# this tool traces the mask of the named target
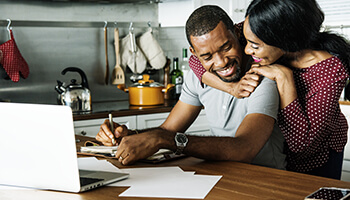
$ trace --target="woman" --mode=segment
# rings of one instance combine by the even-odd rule
[[[340,179],[341,173],[344,147],[346,143],[348,126],[345,118],[340,109],[338,100],[348,78],[350,62],[350,46],[343,37],[327,32],[319,32],[324,19],[324,15],[315,0],[253,0],[247,10],[243,31],[247,41],[245,50],[246,54],[251,55],[257,64],[254,64],[250,72],[259,74],[276,81],[280,96],[280,102],[279,125],[287,143],[287,166],[289,170],[331,178]],[[204,77],[202,81],[206,83]]]

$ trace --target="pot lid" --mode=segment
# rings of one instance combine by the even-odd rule
[[[148,79],[151,77],[147,74],[144,74],[143,77],[143,79],[138,81],[138,82],[131,85],[130,87],[163,87],[165,86],[157,82],[153,82],[155,81],[153,80]]]
[[[80,88],[84,88],[79,84],[77,83],[76,79],[71,79],[71,82],[68,86],[68,88],[75,88],[73,89]]]

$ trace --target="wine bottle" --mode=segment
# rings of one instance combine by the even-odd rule
[[[187,51],[187,48],[183,48],[182,51],[182,55],[181,70],[183,74],[183,79],[185,80],[188,73],[190,69],[189,67],[189,63]]]
[[[173,69],[170,74],[171,78],[171,83],[175,85],[175,88],[173,90],[173,99],[179,99],[179,97],[181,93],[183,81],[183,74],[181,70],[179,68],[178,58],[176,56],[173,60]]]

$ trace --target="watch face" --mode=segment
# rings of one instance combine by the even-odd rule
[[[186,143],[187,141],[187,137],[183,134],[177,134],[176,139],[179,143]]]

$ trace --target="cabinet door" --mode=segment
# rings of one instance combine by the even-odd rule
[[[348,140],[344,150],[344,159],[346,160],[350,160],[350,136],[349,138],[350,134],[350,129],[348,129],[348,138],[347,138]],[[350,105],[340,105],[341,110],[342,112],[345,116],[347,120],[349,126],[350,122]],[[347,170],[350,171],[350,168]]]
[[[188,18],[194,9],[192,0],[184,0],[180,1],[166,1],[162,3],[158,4],[158,17],[159,22],[161,25],[161,27],[184,27]]]
[[[157,114],[139,115],[137,117],[137,129],[143,129],[157,127],[161,125],[166,119],[169,114],[170,113],[161,113]],[[201,135],[209,135],[210,133],[210,128],[207,121],[205,112],[206,111],[202,110],[197,118],[194,122],[189,128],[186,132],[186,134]]]
[[[342,171],[341,180],[346,181],[350,181],[350,136],[350,129],[348,129],[348,138],[346,146],[345,144],[344,155],[343,166]],[[341,110],[344,115],[345,115],[346,118],[349,126],[350,123],[350,105],[340,105]]]
[[[234,23],[238,23],[244,20],[245,13],[248,6],[251,0],[193,0],[171,1],[169,0],[159,4],[158,8],[158,12],[159,22],[162,27],[184,27],[188,18],[194,10],[201,6],[206,5],[217,5],[226,11],[226,12],[232,19]]]
[[[151,114],[142,115],[138,115],[137,118],[137,129],[143,129],[157,127],[161,125],[165,120],[169,114],[169,112],[165,113]]]
[[[205,110],[202,110],[197,118],[194,122],[188,129],[186,132],[186,134],[195,135],[207,136],[211,135],[210,127],[208,122],[206,116]]]
[[[75,121],[74,124],[75,133],[76,135],[80,135],[92,137],[95,137],[99,131],[100,127],[100,126],[104,121],[107,118],[102,118],[100,119],[85,120],[79,121]],[[117,123],[126,125],[127,127],[131,129],[135,129],[136,127],[136,117],[134,116],[128,116],[124,117],[117,117],[113,118],[113,121]]]
[[[230,16],[234,23],[238,23],[244,20],[245,13],[249,4],[250,4],[251,0],[193,0],[194,6],[194,8],[197,8],[204,5],[217,5],[224,9],[226,13]]]

